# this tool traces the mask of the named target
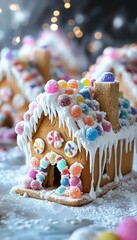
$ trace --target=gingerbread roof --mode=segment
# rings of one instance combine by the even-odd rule
[[[81,81],[71,80],[67,83],[62,80],[57,83],[55,80],[49,80],[45,86],[45,92],[37,96],[36,102],[32,102],[29,107],[29,109],[24,116],[24,121],[18,123],[16,127],[16,131],[18,135],[17,139],[18,147],[25,152],[28,164],[30,156],[29,140],[31,141],[35,132],[37,132],[37,125],[40,119],[43,115],[48,117],[51,121],[58,116],[58,124],[60,128],[66,125],[68,129],[69,135],[73,139],[75,138],[80,152],[82,146],[86,151],[86,155],[87,157],[89,152],[90,163],[90,168],[92,172],[92,166],[97,149],[99,148],[100,156],[102,158],[103,151],[105,151],[109,150],[109,159],[111,158],[112,146],[117,150],[118,140],[126,140],[126,148],[129,142],[131,146],[132,141],[136,139],[137,126],[136,121],[137,112],[132,108],[130,106],[129,102],[121,96],[119,104],[119,116],[121,128],[116,134],[112,128],[110,123],[106,119],[106,112],[100,111],[99,102],[94,99],[94,87],[90,85],[94,83],[86,79],[82,79]],[[106,87],[117,84],[117,83],[114,79],[113,82],[101,82],[101,84],[106,85]],[[117,178],[117,170],[114,177]],[[124,114],[126,111],[126,117]]]

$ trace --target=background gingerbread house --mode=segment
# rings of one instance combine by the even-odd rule
[[[132,167],[134,144],[136,137],[137,126],[136,125],[136,113],[132,107],[131,109],[129,101],[122,96],[118,99],[119,86],[118,82],[114,80],[113,74],[106,73],[95,83],[95,87],[90,85],[94,83],[86,79],[79,81],[71,80],[67,83],[63,81],[56,82],[55,80],[48,81],[45,87],[45,92],[37,96],[37,101],[30,104],[33,111],[31,118],[17,124],[16,131],[18,135],[17,142],[19,146],[26,154],[27,164],[29,168],[28,177],[24,182],[24,186],[18,186],[14,188],[15,192],[22,194],[26,193],[30,196],[59,202],[64,204],[76,206],[84,204],[89,202],[97,196],[102,194],[110,189],[116,187],[123,175],[131,171]],[[47,191],[42,188],[45,187],[56,188],[56,190],[51,190]],[[127,114],[126,117],[122,114],[124,109]],[[100,188],[105,185],[104,189]]]
[[[96,63],[89,68],[89,72],[86,73],[85,77],[90,78],[98,78],[100,74],[102,74],[104,71],[113,72],[119,82],[120,88],[120,90],[124,92],[125,97],[127,97],[130,101],[133,106],[137,108],[137,46],[136,44],[132,44],[130,45],[126,45],[121,48],[108,47],[104,49],[103,54],[99,57],[97,59]]]

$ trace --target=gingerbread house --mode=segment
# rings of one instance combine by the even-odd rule
[[[122,93],[118,98],[119,90],[119,83],[114,78],[113,73],[105,73],[95,82],[84,78],[80,81],[70,80],[68,82],[51,80],[45,85],[45,92],[37,96],[36,102],[34,102],[30,105],[31,115],[16,125],[17,139],[17,143],[21,150],[25,152],[28,170],[28,175],[25,179],[22,185],[13,187],[12,191],[22,195],[25,194],[32,197],[53,201],[72,206],[77,206],[89,203],[98,196],[100,196],[109,190],[117,187],[123,175],[129,173],[132,169],[133,155],[137,132],[137,111],[131,107],[129,101],[122,96]]]
[[[89,72],[86,73],[85,77],[90,78],[96,78],[105,71],[114,73],[119,82],[120,90],[123,91],[124,95],[128,98],[133,106],[137,108],[137,46],[136,44],[132,44],[130,45],[126,45],[121,48],[118,48],[108,47],[104,50],[102,56],[98,57],[96,63],[90,67]]]

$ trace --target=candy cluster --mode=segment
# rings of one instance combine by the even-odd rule
[[[55,152],[52,151],[48,153],[40,160],[37,159],[39,158],[33,157],[30,159],[30,163],[31,167],[28,173],[28,177],[25,179],[23,183],[25,188],[31,188],[35,190],[40,190],[45,179],[48,174],[47,173],[47,169],[51,164],[52,166],[56,165],[61,175],[60,186],[56,189],[56,193],[60,195],[66,195],[71,197],[72,198],[80,198],[82,191],[82,183],[80,179],[80,176],[83,168],[82,164],[78,163],[77,162],[73,164],[68,168],[66,160],[60,155],[59,155]]]
[[[130,106],[130,104],[129,100],[123,97],[123,93],[121,92],[119,92],[119,122],[122,127],[125,126],[133,125],[136,121],[137,123],[137,110],[134,108]]]

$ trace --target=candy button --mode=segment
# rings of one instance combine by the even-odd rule
[[[59,105],[63,107],[67,106],[71,104],[71,97],[66,94],[62,94],[58,97],[58,101],[57,99]]]
[[[53,80],[49,80],[45,86],[45,91],[48,93],[55,94],[53,93],[59,92],[60,88],[60,87],[57,81]]]
[[[64,142],[63,138],[61,138],[61,134],[57,131],[50,131],[47,136],[47,140],[50,145],[56,148],[61,148],[62,144],[62,142]]]
[[[78,105],[73,105],[70,109],[70,115],[74,117],[74,118],[78,118],[81,117],[82,113],[82,110],[80,106]]]
[[[45,145],[45,143],[43,139],[39,138],[38,138],[36,139],[35,140],[34,145],[34,149],[36,153],[40,154],[44,151]]]
[[[78,150],[78,148],[75,142],[71,141],[68,141],[65,146],[64,149],[64,151],[66,155],[67,156],[71,158],[75,156],[77,154]]]
[[[90,80],[85,78],[84,78],[82,79],[81,80],[82,84],[85,86],[91,86]]]
[[[94,128],[88,128],[86,131],[86,137],[88,141],[94,141],[98,138],[99,134],[98,136],[98,131]]]
[[[58,83],[59,84],[61,88],[66,89],[64,88],[68,88],[68,85],[66,81],[64,80],[59,80]]]

